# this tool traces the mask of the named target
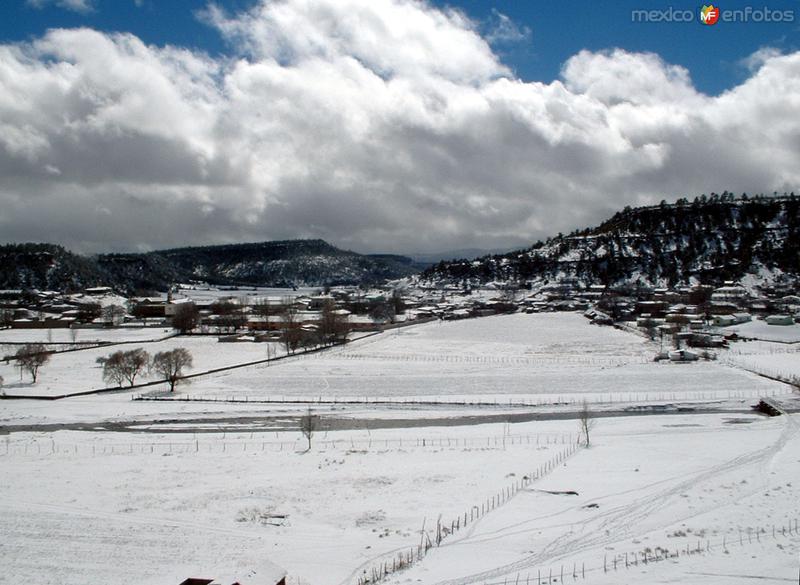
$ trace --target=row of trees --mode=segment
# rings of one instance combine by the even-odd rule
[[[331,345],[345,341],[349,333],[349,327],[347,316],[336,310],[334,303],[330,302],[323,306],[317,327],[313,332],[303,328],[298,309],[290,304],[284,307],[280,313],[282,340],[288,353],[292,353],[301,347],[323,345]],[[200,324],[200,314],[196,307],[190,302],[178,308],[173,318],[173,327],[184,334],[189,333]],[[227,303],[218,314],[224,317],[220,325],[234,330],[246,323],[241,308],[232,303]],[[266,305],[258,305],[265,311],[261,314],[268,315]]]
[[[184,376],[184,370],[192,367],[194,361],[191,354],[186,348],[177,348],[170,350],[156,353],[152,358],[145,350],[139,348],[134,350],[124,351],[116,351],[106,358],[101,359],[103,367],[103,379],[107,382],[122,387],[123,383],[133,386],[137,377],[146,373],[154,374],[168,383],[172,392]]]
[[[287,306],[281,314],[281,337],[287,353],[293,353],[301,347],[311,347],[323,345],[332,345],[345,342],[350,330],[346,315],[337,311],[334,304],[330,302],[325,304],[322,308],[320,319],[315,330],[307,330],[303,328],[303,323],[299,320],[298,309],[291,305]]]
[[[139,348],[127,351],[116,351],[107,357],[98,359],[103,368],[103,379],[107,382],[121,387],[125,383],[133,387],[137,378],[147,372],[166,380],[172,392],[182,378],[185,370],[193,366],[193,359],[190,352],[185,347],[156,353],[152,358],[145,350]],[[52,353],[43,343],[25,344],[17,350],[13,359],[21,374],[26,373],[30,376],[33,383],[37,382],[41,368],[49,362]],[[2,378],[0,378],[0,386],[2,386]]]

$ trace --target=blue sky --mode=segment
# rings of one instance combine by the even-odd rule
[[[632,10],[672,8],[697,12],[702,3],[684,2],[637,2],[629,0],[610,2],[584,1],[568,2],[502,0],[461,0],[457,2],[433,2],[435,6],[459,8],[476,21],[485,33],[497,22],[497,12],[509,17],[520,31],[530,33],[514,42],[495,42],[495,49],[507,65],[524,80],[548,82],[558,77],[562,63],[582,49],[593,51],[618,47],[633,51],[658,53],[665,61],[688,68],[696,89],[714,95],[740,83],[748,74],[741,61],[762,47],[771,47],[786,52],[796,51],[800,45],[800,1],[772,0],[766,3],[728,2],[717,6],[731,10],[753,7],[796,11],[795,21],[791,23],[719,23],[712,27],[697,23],[632,23]],[[91,0],[91,10],[83,11],[59,7],[57,0],[38,0],[39,4],[23,0],[3,0],[0,4],[0,40],[21,41],[41,35],[49,28],[86,26],[105,31],[122,31],[134,33],[145,42],[159,45],[170,44],[197,48],[215,55],[231,51],[218,32],[197,18],[196,13],[208,5],[207,0]],[[252,7],[255,0],[216,0],[216,4],[233,13]]]
[[[221,0],[214,8],[202,0],[0,0],[0,241],[48,241],[82,252],[140,250],[190,245],[318,237],[355,251],[411,253],[522,247],[552,235],[598,224],[626,205],[644,205],[727,190],[736,193],[800,192],[800,6],[785,0],[750,7],[791,12],[794,22],[698,23],[698,4],[671,5],[674,12],[687,10],[696,22],[633,22],[632,10],[670,8],[665,4],[461,0],[461,4],[397,0]],[[741,2],[720,6],[723,12],[746,9]]]

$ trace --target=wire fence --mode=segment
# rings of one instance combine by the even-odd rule
[[[721,401],[736,401],[756,399],[766,396],[775,397],[793,393],[793,387],[775,387],[767,391],[760,389],[686,391],[674,392],[595,392],[563,393],[521,394],[517,396],[501,395],[480,395],[388,396],[372,395],[368,396],[288,394],[274,395],[253,393],[243,394],[218,394],[214,393],[190,394],[159,393],[133,395],[131,400],[225,403],[328,405],[418,405],[524,407],[579,406],[585,402],[594,405],[637,404],[644,410],[651,404]]]
[[[477,581],[483,585],[553,585],[562,583],[596,579],[601,573],[605,575],[623,572],[645,565],[651,565],[666,561],[675,562],[694,556],[716,554],[730,554],[731,549],[764,545],[775,542],[781,545],[785,543],[793,547],[800,545],[800,528],[797,518],[787,516],[781,525],[774,524],[751,527],[739,527],[713,539],[698,538],[688,535],[678,544],[674,542],[668,546],[652,545],[642,549],[618,552],[611,555],[605,554],[601,563],[597,558],[588,564],[583,561],[564,562],[544,567],[532,567],[528,570],[508,573],[497,579]],[[366,585],[374,581],[364,581],[361,585]],[[795,581],[789,578],[780,580]]]
[[[736,344],[724,352],[728,355],[780,355],[800,353],[800,346],[787,346],[783,345],[779,346],[774,345],[773,342],[757,342],[753,344]]]
[[[558,451],[554,456],[535,468],[530,470],[495,494],[478,504],[472,506],[462,514],[447,522],[443,522],[440,514],[434,527],[426,528],[426,520],[423,521],[419,544],[410,547],[406,550],[396,551],[369,561],[357,569],[356,585],[365,585],[376,583],[425,559],[430,550],[441,545],[447,539],[453,539],[460,531],[472,526],[488,514],[512,500],[515,496],[535,482],[550,473],[574,455],[581,447],[576,440]]]
[[[788,384],[796,387],[800,387],[800,370],[797,366],[793,367],[771,367],[760,362],[757,357],[751,354],[749,358],[745,353],[740,357],[727,357],[722,359],[721,363],[731,367],[742,369],[758,375]]]
[[[479,355],[416,353],[363,353],[347,352],[337,354],[335,358],[346,360],[373,360],[399,362],[498,365],[502,366],[517,365],[539,367],[550,365],[561,366],[565,365],[602,366],[621,366],[633,364],[644,364],[652,362],[652,358],[645,355],[619,356],[605,355],[594,355],[590,356],[562,354],[547,356],[527,356]],[[317,358],[326,358],[329,356],[313,356]]]
[[[195,437],[191,440],[159,441],[83,443],[60,442],[53,439],[12,440],[8,437],[0,448],[0,456],[92,456],[117,455],[214,454],[304,452],[308,449],[306,439],[299,435],[293,440],[255,440],[256,433],[252,433],[250,439],[220,437],[214,440],[202,439]],[[334,438],[320,438],[312,441],[314,451],[396,451],[417,449],[490,450],[500,450],[515,446],[547,447],[570,445],[577,439],[573,434],[507,434],[491,436],[467,437],[456,437]]]

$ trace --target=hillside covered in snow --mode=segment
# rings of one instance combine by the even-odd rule
[[[701,196],[692,201],[682,199],[673,204],[634,208],[627,207],[597,227],[576,231],[568,235],[560,234],[523,250],[471,260],[441,262],[421,273],[421,281],[464,285],[491,282],[522,283],[533,280],[574,279],[585,284],[670,286],[697,281],[713,284],[729,280],[745,279],[770,281],[787,276],[796,278],[800,271],[800,198],[794,195],[749,198],[745,195],[737,198],[726,192],[721,195]]]

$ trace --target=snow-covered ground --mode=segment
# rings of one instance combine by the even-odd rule
[[[105,342],[118,343],[123,342],[152,341],[162,339],[174,333],[174,329],[159,327],[120,327],[116,328],[80,328],[76,330],[66,329],[8,329],[0,330],[0,346],[7,344],[33,343],[75,345]]]
[[[0,553],[5,579],[64,585],[120,582],[120,575],[136,575],[138,583],[177,583],[205,560],[220,555],[231,559],[265,556],[311,583],[340,583],[361,563],[380,553],[417,544],[424,519],[430,530],[440,515],[448,521],[486,500],[572,446],[559,432],[574,429],[573,425],[548,425],[526,429],[533,433],[524,444],[505,435],[502,425],[448,430],[453,446],[431,440],[439,433],[360,431],[338,433],[336,448],[321,433],[318,447],[305,454],[299,436],[288,437],[293,443],[280,451],[270,436],[255,441],[218,435],[199,437],[196,450],[168,455],[165,437],[126,436],[126,441],[143,446],[158,443],[154,453],[141,449],[117,449],[115,455],[102,455],[101,447],[121,442],[119,435],[54,433],[48,439],[64,449],[54,455],[0,455],[5,471],[0,482],[0,518],[5,531]],[[24,436],[13,441],[40,441],[42,436]],[[417,446],[416,438],[425,436],[428,444]],[[463,440],[472,438],[476,442],[464,448]],[[192,434],[182,438],[192,447]],[[93,456],[88,441],[97,448]]]
[[[554,571],[586,570],[588,582],[693,583],[692,573],[755,575],[771,579],[792,578],[800,538],[794,526],[798,513],[795,485],[799,476],[797,421],[789,417],[769,419],[753,415],[675,415],[600,419],[592,431],[592,446],[569,455],[577,428],[573,420],[431,429],[358,430],[318,435],[312,452],[304,453],[300,434],[285,436],[198,435],[166,436],[73,433],[25,434],[10,439],[9,456],[0,448],[4,472],[0,485],[0,519],[5,531],[0,553],[4,581],[90,585],[118,582],[120,575],[136,575],[139,583],[176,583],[212,557],[232,564],[267,558],[289,570],[292,583],[345,584],[419,544],[423,522],[429,538],[435,540],[437,520],[449,528],[457,517],[468,522],[416,566],[389,579],[389,583],[507,583]],[[695,549],[699,545],[703,553],[643,565],[642,551]],[[518,492],[521,479],[535,475],[559,455],[565,460]],[[625,552],[631,564],[637,552],[640,564],[623,571]],[[18,450],[25,444],[41,444],[39,452]],[[477,510],[496,505],[494,509],[477,519]],[[728,583],[723,576],[702,582]]]
[[[731,345],[730,350],[721,353],[721,358],[724,363],[783,380],[800,382],[800,345],[761,341],[750,341],[748,342],[737,342]]]
[[[102,366],[97,363],[97,359],[108,356],[115,351],[142,348],[152,355],[180,347],[188,349],[193,357],[193,367],[186,370],[186,374],[266,359],[269,346],[270,358],[285,353],[280,343],[221,343],[214,336],[190,337],[183,336],[170,338],[159,342],[144,342],[119,346],[101,347],[52,355],[49,362],[42,367],[36,384],[32,384],[27,373],[20,373],[14,362],[0,363],[0,374],[5,380],[4,389],[8,394],[42,396],[63,395],[104,388],[110,385],[102,380]],[[148,381],[147,377],[143,376],[140,381]]]
[[[791,387],[747,370],[795,358],[787,344],[756,342],[735,344],[716,361],[687,364],[653,363],[654,345],[629,333],[592,325],[574,313],[505,316],[416,326],[366,338],[326,352],[199,377],[167,401],[131,400],[133,393],[86,396],[57,401],[0,400],[0,449],[0,583],[91,585],[124,582],[175,584],[208,565],[248,567],[271,561],[289,570],[289,584],[352,585],[436,538],[438,522],[446,533],[457,520],[458,529],[411,568],[386,577],[387,583],[528,585],[568,581],[606,584],[794,582],[797,578],[799,449],[798,414],[769,418],[750,413],[749,405],[762,395],[791,396]],[[264,344],[223,344],[212,338],[179,338],[143,345],[149,352],[185,345],[195,354],[195,371],[267,357]],[[92,387],[102,381],[94,360],[115,348],[59,354],[43,369],[38,391]],[[346,430],[317,431],[309,453],[296,424],[307,405],[236,401],[280,398],[355,399],[358,404],[318,403],[313,410]],[[526,420],[523,415],[572,412],[585,398],[597,414],[589,448],[576,449],[577,420]],[[690,404],[695,414],[635,415],[637,405]],[[206,395],[235,400],[216,403],[185,400]],[[7,388],[17,374],[3,370]]]
[[[710,416],[702,417],[641,420],[620,419],[605,421],[597,427],[591,449],[584,450],[550,475],[517,495],[512,501],[434,551],[419,565],[391,579],[390,583],[420,582],[443,585],[478,583],[546,583],[549,577],[589,583],[707,583],[716,584],[796,581],[798,573],[797,549],[800,539],[796,526],[800,513],[795,489],[800,473],[798,420],[785,416],[770,420],[749,416],[730,418]]]
[[[683,363],[653,362],[656,346],[639,337],[607,327],[593,326],[577,313],[517,314],[460,321],[438,322],[391,331],[356,342],[340,349],[293,360],[277,366],[256,366],[206,377],[180,392],[190,397],[268,399],[302,399],[419,402],[472,402],[542,404],[552,403],[669,401],[750,398],[789,390],[785,386],[715,362]]]
[[[771,341],[789,343],[800,343],[800,324],[786,325],[770,325],[761,320],[755,320],[745,323],[727,327],[718,328],[719,332],[724,334],[735,333],[741,337],[766,341]]]

